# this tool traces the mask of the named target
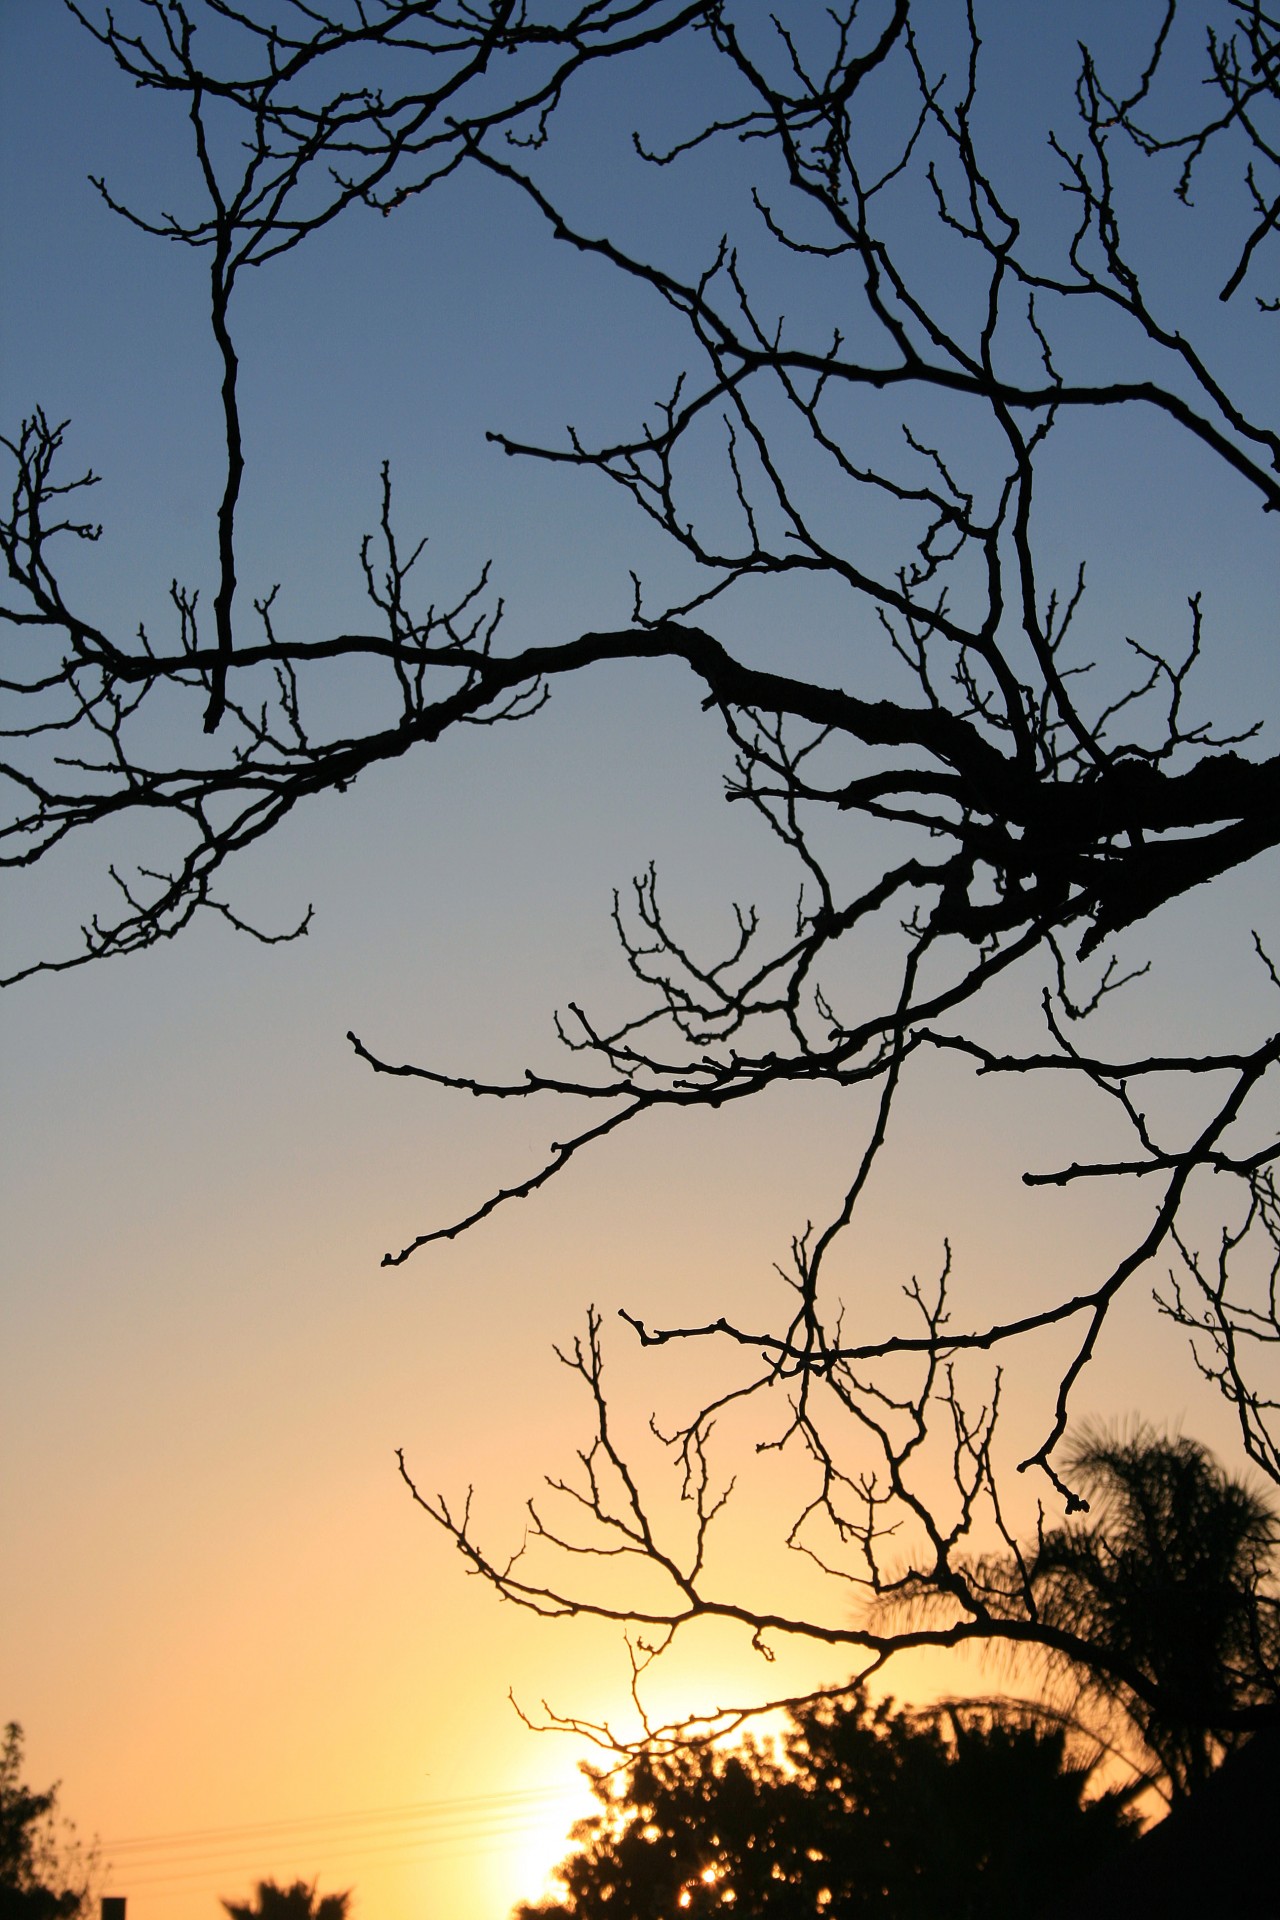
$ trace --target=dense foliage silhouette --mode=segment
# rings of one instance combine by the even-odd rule
[[[1050,1884],[1117,1858],[1137,1830],[1122,1791],[1087,1796],[1095,1765],[1076,1735],[995,1708],[948,1707],[917,1714],[853,1698],[809,1705],[792,1714],[779,1751],[753,1740],[729,1752],[711,1748],[635,1761],[621,1777],[591,1776],[601,1811],[575,1829],[576,1849],[557,1870],[562,1896],[518,1909],[516,1919],[663,1920],[731,1912],[739,1920],[807,1920],[807,1916],[892,1914],[895,1920],[936,1920],[940,1914],[1008,1920],[1035,1913]]]
[[[85,1910],[95,1858],[78,1847],[73,1829],[56,1821],[57,1787],[36,1793],[22,1780],[23,1734],[19,1723],[9,1722],[0,1749],[0,1920],[73,1920]]]

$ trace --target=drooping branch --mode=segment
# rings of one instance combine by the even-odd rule
[[[470,1491],[459,1509],[444,1495],[423,1492],[400,1449],[399,1472],[415,1505],[449,1536],[469,1568],[511,1603],[544,1618],[587,1617],[626,1627],[640,1740],[610,1726],[556,1714],[543,1702],[549,1725],[588,1737],[613,1753],[666,1751],[730,1735],[758,1714],[858,1691],[890,1661],[909,1651],[1002,1646],[1088,1670],[1100,1686],[1122,1692],[1156,1716],[1170,1709],[1165,1674],[1154,1672],[1130,1648],[1107,1644],[1082,1621],[1035,1601],[1032,1571],[1001,1524],[1009,1562],[966,1553],[982,1507],[997,1503],[990,1457],[996,1407],[971,1420],[962,1410],[950,1375],[941,1383],[927,1361],[916,1389],[897,1402],[846,1377],[842,1393],[876,1443],[885,1485],[829,1472],[824,1493],[801,1515],[787,1544],[836,1576],[836,1605],[821,1619],[718,1593],[710,1538],[733,1493],[732,1481],[715,1486],[708,1456],[709,1416],[669,1438],[679,1492],[675,1510],[650,1473],[643,1481],[613,1434],[597,1311],[589,1311],[586,1333],[558,1356],[585,1388],[593,1410],[593,1432],[572,1478],[548,1478],[547,1495],[562,1517],[530,1498],[522,1543],[508,1558],[495,1561],[476,1536]],[[646,1671],[678,1638],[707,1623],[738,1627],[768,1664],[788,1641],[816,1642],[842,1658],[852,1670],[839,1686],[736,1704],[705,1705],[691,1718],[657,1725],[646,1711],[641,1684]],[[912,1492],[913,1457],[940,1405],[953,1428],[958,1513],[944,1534],[936,1521],[936,1500]],[[879,1521],[893,1503],[905,1504],[922,1523],[927,1558],[888,1581],[880,1571],[877,1543],[893,1531]],[[1228,1739],[1275,1723],[1280,1706],[1273,1686],[1215,1706],[1213,1726]],[[835,1567],[813,1554],[801,1536],[814,1514],[826,1520],[846,1558]],[[844,1494],[862,1513],[848,1518],[837,1503]],[[850,1591],[863,1596],[851,1617]]]
[[[1236,1409],[1245,1451],[1278,1478],[1277,1400],[1263,1372],[1277,1348],[1276,1023],[1229,1008],[1231,1038],[1205,1049],[1190,1030],[1149,1053],[1095,1036],[1121,991],[1139,993],[1146,969],[1109,945],[1280,844],[1280,756],[1269,750],[1260,686],[1238,730],[1219,729],[1198,702],[1232,652],[1231,614],[1194,589],[1156,640],[1117,633],[1046,522],[1072,435],[1090,447],[1071,479],[1079,499],[1109,446],[1157,422],[1161,452],[1241,518],[1280,508],[1280,432],[1257,368],[1148,265],[1147,194],[1164,166],[1229,303],[1275,258],[1280,30],[1258,0],[1240,0],[1206,32],[1210,117],[1176,125],[1186,4],[1169,0],[1136,76],[1084,52],[1073,95],[1045,112],[1066,224],[1023,191],[1016,164],[984,130],[985,45],[979,8],[784,13],[769,29],[724,6],[659,0],[570,10],[398,0],[327,11],[137,0],[126,25],[73,8],[126,75],[186,109],[199,205],[183,216],[112,206],[149,232],[207,252],[226,445],[209,634],[193,588],[173,586],[171,634],[122,637],[72,603],[59,548],[99,537],[60,467],[65,431],[37,412],[5,446],[15,477],[0,533],[8,574],[6,687],[21,711],[6,735],[0,864],[28,868],[84,830],[159,822],[180,845],[168,865],[116,872],[117,914],[88,922],[80,952],[19,963],[11,978],[149,947],[208,908],[244,924],[223,893],[237,859],[298,807],[466,727],[528,718],[571,676],[618,661],[682,661],[729,743],[728,801],[751,812],[796,874],[794,915],[735,903],[718,945],[673,923],[653,867],[614,902],[628,1001],[620,1014],[572,1003],[557,1019],[557,1062],[487,1079],[350,1038],[371,1069],[492,1101],[527,1100],[559,1114],[545,1153],[386,1257],[395,1263],[542,1188],[582,1153],[663,1111],[724,1108],[782,1086],[831,1085],[867,1102],[864,1131],[779,1272],[784,1305],[761,1325],[701,1295],[678,1325],[624,1311],[642,1347],[721,1349],[727,1374],[667,1435],[677,1480],[675,1541],[617,1435],[603,1389],[598,1317],[563,1359],[592,1398],[595,1433],[511,1560],[490,1559],[464,1510],[410,1490],[484,1580],[535,1613],[586,1613],[634,1627],[637,1668],[696,1620],[734,1621],[756,1641],[807,1636],[875,1671],[898,1650],[1006,1639],[1079,1652],[1037,1617],[1027,1566],[998,1595],[984,1590],[969,1549],[983,1531],[1017,1559],[994,1465],[998,1378],[969,1398],[967,1367],[1059,1335],[1039,1443],[1023,1461],[1072,1509],[1079,1492],[1054,1463],[1077,1386],[1120,1299],[1175,1254],[1161,1309],[1192,1336],[1198,1367]],[[384,469],[378,531],[359,546],[369,630],[296,632],[276,588],[240,595],[236,511],[244,471],[233,294],[241,270],[269,264],[360,209],[395,211],[463,169],[481,169],[682,343],[682,370],[640,424],[539,446],[494,428],[500,450],[608,481],[693,572],[678,601],[636,585],[628,622],[576,620],[550,641],[527,645],[496,591],[497,571],[426,594],[421,546],[401,544]],[[1100,1120],[1060,1162],[1020,1169],[1033,1190],[1150,1189],[1150,1213],[1066,1288],[1038,1287],[1000,1316],[962,1291],[949,1248],[936,1291],[904,1287],[905,1317],[881,1328],[841,1303],[839,1266],[902,1121],[903,1092],[942,1060],[1076,1094]],[[547,162],[568,88],[665,48],[706,73],[704,118],[661,150],[637,134],[640,181],[713,145],[744,201],[740,226],[693,271],[585,219]],[[756,1447],[801,1462],[804,1481],[786,1546],[833,1579],[837,1611],[817,1619],[720,1595],[708,1551],[731,1485],[713,1472],[713,1427],[760,1411]],[[925,1629],[848,1621],[850,1587],[873,1600],[928,1589],[951,1611]],[[317,722],[323,674],[338,662],[364,669],[362,721]],[[737,611],[759,589],[797,592],[765,646],[737,633]],[[806,586],[832,595],[843,652],[805,657]],[[1186,1222],[1200,1195],[1228,1193],[1219,1252],[1206,1260]],[[1012,996],[1043,1009],[1043,1033],[995,1039]],[[1213,220],[1196,226],[1193,198],[1215,153]],[[657,1600],[577,1581],[623,1569]],[[867,942],[888,957],[868,989],[855,965]],[[940,1497],[921,1466],[941,1446],[950,1476]],[[1262,297],[1232,322],[1266,329],[1275,304]]]

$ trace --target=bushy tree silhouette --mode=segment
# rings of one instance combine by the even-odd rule
[[[518,1909],[516,1920],[659,1920],[733,1913],[737,1920],[807,1920],[810,1915],[893,1915],[896,1920],[937,1920],[937,1915],[1014,1920],[1044,1902],[1047,1883],[1115,1859],[1137,1831],[1123,1791],[1086,1797],[1095,1763],[1076,1734],[995,1707],[948,1707],[917,1714],[854,1699],[808,1705],[793,1714],[779,1750],[753,1740],[729,1752],[712,1748],[640,1759],[619,1778],[591,1776],[602,1811],[575,1829],[578,1848],[557,1870],[562,1896]]]
[[[97,1857],[80,1847],[68,1823],[60,1831],[56,1822],[57,1786],[36,1793],[22,1781],[23,1735],[20,1724],[9,1722],[0,1749],[0,1920],[73,1920],[85,1908]]]

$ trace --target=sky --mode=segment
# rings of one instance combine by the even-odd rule
[[[539,1623],[497,1603],[415,1511],[395,1470],[396,1447],[431,1490],[474,1495],[489,1538],[519,1542],[525,1497],[582,1442],[585,1416],[553,1354],[598,1302],[626,1423],[689,1394],[687,1361],[651,1369],[613,1316],[625,1304],[656,1320],[696,1296],[765,1303],[793,1232],[838,1193],[860,1117],[825,1096],[655,1123],[459,1241],[383,1270],[381,1253],[468,1206],[543,1148],[550,1120],[372,1076],[351,1053],[348,1028],[388,1055],[493,1073],[551,1060],[553,1008],[618,992],[610,892],[655,859],[667,900],[719,939],[733,898],[787,908],[792,881],[775,849],[723,799],[724,743],[679,668],[625,665],[563,687],[533,723],[447,741],[292,819],[238,871],[236,903],[276,925],[317,907],[306,941],[264,949],[217,922],[131,960],[25,982],[2,1007],[4,1074],[0,1715],[25,1725],[32,1784],[61,1779],[64,1810],[100,1838],[132,1920],[204,1920],[266,1873],[355,1889],[355,1920],[501,1920],[517,1897],[534,1898],[587,1802],[578,1739],[529,1731],[511,1706],[627,1722],[628,1661],[618,1633],[579,1622]],[[376,516],[379,462],[390,459],[403,524],[427,529],[431,592],[465,588],[489,556],[522,643],[627,618],[631,567],[677,592],[685,576],[619,499],[586,476],[503,459],[484,430],[533,436],[633,419],[667,378],[677,344],[664,321],[562,250],[495,183],[466,177],[394,222],[356,216],[245,289],[240,328],[248,457],[241,575],[258,592],[276,580],[296,631],[329,626],[358,601],[357,542]],[[6,429],[35,404],[72,423],[71,457],[104,475],[94,506],[107,531],[74,575],[107,623],[163,627],[170,579],[209,581],[218,416],[198,259],[132,231],[103,208],[86,176],[153,204],[181,199],[188,161],[180,123],[133,92],[60,7],[0,11],[0,386]],[[851,1258],[885,1287],[936,1268],[948,1235],[983,1311],[1101,1264],[1142,1216],[1142,1198],[1029,1195],[1008,1169],[1053,1158],[1082,1117],[943,1066],[913,1094]],[[1200,500],[1188,552],[1185,490],[1197,486],[1139,434],[1089,474],[1064,470],[1062,552],[1086,551],[1099,632],[1174,619],[1200,583],[1232,635],[1214,692],[1224,722],[1265,711],[1278,679],[1262,531],[1225,491]],[[1151,995],[1114,1018],[1126,1039],[1189,1031],[1217,1040],[1265,1016],[1258,976],[1240,962],[1249,927],[1275,921],[1275,868],[1254,867],[1164,917]],[[606,87],[569,116],[566,185],[687,262],[713,241],[724,183],[711,157],[636,191],[624,166],[628,111]],[[1228,1417],[1142,1295],[1116,1317],[1086,1386],[1080,1416],[1168,1421],[1230,1451]],[[669,1712],[842,1677],[818,1653],[787,1652],[767,1675],[741,1644],[707,1634],[655,1686]],[[63,946],[101,895],[106,843],[70,847],[6,910],[5,948]],[[839,625],[823,602],[784,606],[765,593],[716,617],[749,658],[800,616],[816,662],[833,658]],[[725,1548],[724,1580],[755,1578],[759,1534],[787,1489],[765,1485]],[[650,63],[645,104],[663,126],[689,107],[696,82]],[[1038,59],[1010,9],[997,98],[1016,98]],[[1034,1360],[1026,1402],[1010,1409],[1010,1448],[1043,1421]],[[906,1698],[959,1682],[923,1662],[891,1679]],[[766,1562],[789,1600],[809,1591],[781,1554]]]

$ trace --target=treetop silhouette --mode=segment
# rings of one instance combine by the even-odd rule
[[[317,1896],[317,1883],[298,1880],[284,1886],[269,1878],[257,1882],[251,1901],[239,1902],[223,1899],[221,1903],[231,1920],[346,1920],[351,1899],[351,1890]]]
[[[18,1722],[8,1722],[0,1750],[0,1917],[4,1920],[74,1920],[86,1909],[97,1863],[96,1852],[82,1848],[70,1823],[57,1821],[57,1785],[36,1793],[22,1779],[24,1733]]]
[[[1030,1583],[1041,1618],[1086,1642],[1114,1651],[1152,1686],[1145,1698],[1105,1669],[1075,1667],[1085,1696],[1120,1706],[1157,1759],[1174,1795],[1182,1798],[1204,1782],[1222,1755],[1223,1743],[1213,1730],[1227,1725],[1233,1711],[1249,1705],[1280,1706],[1280,1599],[1275,1582],[1280,1520],[1271,1506],[1241,1481],[1230,1478],[1201,1445],[1186,1437],[1163,1439],[1141,1429],[1126,1439],[1091,1431],[1077,1437],[1067,1456],[1069,1470],[1090,1499],[1090,1515],[1046,1532],[1029,1562]]]
[[[517,1909],[515,1920],[612,1915],[621,1920],[732,1912],[746,1920],[801,1920],[801,1916],[883,1914],[931,1920],[939,1914],[1015,1917],[1035,1914],[1051,1886],[1118,1859],[1138,1829],[1123,1788],[1087,1796],[1098,1757],[1080,1737],[1016,1711],[954,1705],[917,1713],[857,1698],[811,1703],[791,1715],[781,1745],[750,1740],[727,1752],[713,1747],[637,1760],[620,1776],[590,1775],[601,1810],[575,1828],[576,1848],[557,1869],[561,1896]]]

